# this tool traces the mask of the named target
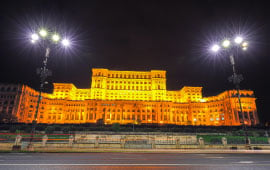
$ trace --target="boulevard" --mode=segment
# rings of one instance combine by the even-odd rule
[[[150,153],[0,153],[0,169],[7,169],[11,170],[20,169],[26,170],[27,169],[151,169],[155,168],[160,169],[233,169],[270,169],[270,153],[253,153],[242,151],[244,152],[226,153]]]

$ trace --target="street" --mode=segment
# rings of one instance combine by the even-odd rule
[[[34,169],[156,169],[222,169],[270,169],[270,154],[258,153],[0,153],[0,169],[10,170],[21,169],[25,170]]]

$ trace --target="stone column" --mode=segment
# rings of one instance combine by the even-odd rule
[[[121,149],[124,149],[126,140],[125,137],[126,136],[122,136],[120,139],[120,145]]]
[[[199,139],[199,144],[200,146],[204,146],[204,140],[201,136]]]
[[[180,138],[178,138],[180,137],[176,138],[176,148],[179,149],[180,147]]]
[[[15,145],[17,146],[21,143],[22,137],[21,135],[17,135],[15,139]]]
[[[222,137],[222,143],[225,147],[227,144],[227,138],[226,137]]]
[[[249,137],[248,139],[248,145],[252,144],[251,143],[251,141]]]
[[[151,137],[150,140],[151,138],[152,149],[156,149],[155,141],[155,137]]]
[[[265,131],[265,135],[263,136],[268,137],[269,137],[268,133],[269,132]]]
[[[95,145],[94,143],[94,148],[98,148],[99,146],[99,136],[96,136]]]
[[[46,135],[45,134],[42,138],[42,146],[45,147],[48,139],[48,136]]]
[[[71,148],[74,142],[74,137],[75,136],[71,135],[69,137],[69,145]]]
[[[20,151],[21,149],[21,145],[20,145],[22,138],[22,136],[21,135],[17,135],[15,139],[14,145],[12,146],[12,150],[15,151]]]

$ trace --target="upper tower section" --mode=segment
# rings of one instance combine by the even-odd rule
[[[61,99],[65,99],[74,100],[75,93],[77,89],[73,84],[69,83],[53,83],[54,89],[53,91],[52,98]]]
[[[181,98],[181,102],[198,102],[202,101],[202,87],[198,87],[184,86],[180,91]]]
[[[100,68],[93,68],[92,71],[91,95],[91,99],[112,100],[145,100],[149,101],[153,100],[155,101],[160,100],[164,100],[166,95],[166,71],[161,70],[141,71],[127,71],[111,70]]]
[[[98,69],[94,68],[93,70],[92,68],[92,80],[91,87],[92,89],[97,88],[103,88],[104,90],[106,82],[107,81],[105,81],[108,76],[108,69]]]
[[[111,70],[99,68],[96,68],[92,69],[92,78],[91,89],[98,88],[109,90],[162,90],[166,90],[166,71],[161,70],[141,71],[125,71]]]

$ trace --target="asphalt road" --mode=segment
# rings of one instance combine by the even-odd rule
[[[216,170],[231,169],[270,169],[270,154],[256,153],[0,153],[0,170],[16,170],[21,169],[25,170],[38,169],[101,169],[179,169],[212,169]]]

